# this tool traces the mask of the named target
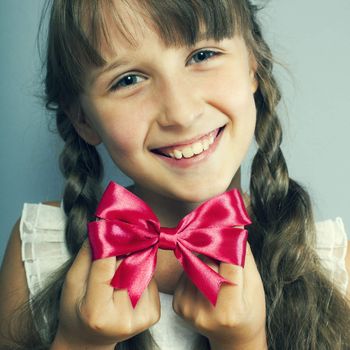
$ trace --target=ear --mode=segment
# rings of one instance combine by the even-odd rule
[[[79,103],[79,105],[72,106],[66,110],[66,113],[69,117],[72,123],[72,124],[76,131],[83,140],[89,144],[95,146],[101,143],[101,139],[91,123],[86,116],[82,108]]]

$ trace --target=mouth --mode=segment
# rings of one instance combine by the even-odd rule
[[[173,146],[155,149],[152,149],[151,152],[159,156],[170,158],[176,161],[187,159],[196,158],[210,151],[215,143],[216,139],[221,135],[225,127],[225,125],[213,131],[190,144]]]

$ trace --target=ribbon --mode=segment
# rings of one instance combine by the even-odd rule
[[[103,195],[96,212],[97,221],[89,222],[88,227],[89,240],[92,250],[92,259],[95,260],[115,256],[123,259],[111,281],[111,285],[117,289],[127,289],[133,307],[135,307],[142,294],[152,279],[156,266],[158,249],[173,250],[176,257],[189,277],[195,285],[208,299],[215,307],[220,287],[222,283],[234,284],[223,277],[198,258],[196,254],[201,254],[218,261],[244,267],[246,250],[247,232],[243,226],[251,223],[245,208],[243,200],[238,190],[234,189],[224,193],[207,201],[183,218],[175,228],[161,227],[158,219],[152,210],[146,203],[123,187],[110,182]]]

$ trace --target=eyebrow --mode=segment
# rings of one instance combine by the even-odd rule
[[[96,83],[95,82],[100,76],[105,74],[119,67],[122,67],[128,65],[130,61],[128,61],[125,57],[121,57],[116,59],[110,63],[108,63],[104,66],[94,75],[92,79],[92,83]],[[215,38],[208,37],[206,32],[200,32],[197,36],[196,40],[193,45],[180,45],[182,46],[186,46],[190,48],[198,44],[199,42],[212,39],[215,40]],[[171,46],[173,45],[168,45]]]
[[[108,63],[96,72],[96,74],[94,74],[91,80],[93,84],[100,76],[109,72],[119,67],[126,66],[129,62],[126,58],[122,57],[116,59],[110,63]]]

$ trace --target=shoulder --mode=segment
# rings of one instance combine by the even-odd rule
[[[46,205],[54,207],[59,207],[61,206],[61,202],[59,201],[47,201],[45,202],[41,202],[45,205]]]
[[[26,277],[22,253],[22,241],[23,231],[28,231],[28,228],[22,228],[25,223],[29,224],[37,219],[37,216],[32,214],[34,210],[42,205],[48,208],[60,208],[60,202],[56,201],[51,201],[47,202],[44,202],[40,204],[25,204],[23,208],[22,215],[14,225],[9,238],[1,266],[0,271],[0,285],[2,286],[0,289],[0,303],[5,304],[0,306],[5,308],[6,304],[1,302],[8,298],[24,301],[28,300],[28,289],[26,281]],[[1,311],[0,315],[4,315]],[[14,295],[18,295],[15,298]]]
[[[30,233],[34,231],[39,217],[51,210],[54,212],[53,217],[61,215],[60,201],[49,201],[37,204],[24,204],[23,208],[22,215],[14,225],[9,238],[3,259],[0,269],[0,330],[0,347],[8,344],[8,337],[9,331],[6,326],[9,325],[11,319],[13,325],[17,324],[16,317],[20,315],[17,313],[28,301],[30,297],[30,290],[27,279],[27,272],[25,266],[25,261],[26,249],[23,244],[23,238],[26,239]],[[29,309],[25,308],[27,314],[21,314],[21,317],[31,317]]]
[[[25,270],[22,262],[21,255],[20,223],[20,218],[14,226],[11,233],[0,270],[0,328],[3,330],[0,335],[0,344],[2,345],[7,344],[4,338],[8,333],[6,330],[10,320],[14,319],[16,311],[29,300],[29,291],[27,286]]]
[[[25,278],[23,266],[21,256],[21,250],[20,227],[20,220],[19,218],[13,227],[7,246],[1,267],[0,272],[0,286],[8,286],[10,282],[17,282],[14,286],[21,285],[25,282]],[[2,293],[5,289],[1,287],[0,292],[1,296],[3,296]],[[14,288],[12,289],[18,291],[18,288]],[[4,298],[0,297],[0,301]],[[14,273],[18,271],[20,273]],[[18,277],[16,279],[13,277]]]
[[[20,219],[18,219],[13,228],[10,236],[0,270],[0,284],[2,287],[0,290],[0,300],[1,304],[4,299],[18,299],[13,297],[13,292],[21,295],[20,300],[25,301],[28,297],[28,291],[26,287],[25,273],[21,257],[21,249],[20,226]],[[4,308],[7,304],[5,302],[3,306]]]

